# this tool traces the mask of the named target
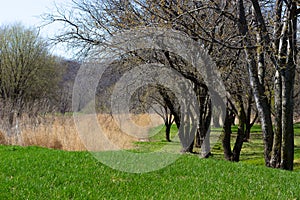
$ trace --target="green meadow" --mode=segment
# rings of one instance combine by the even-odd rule
[[[295,127],[296,136],[295,167],[293,172],[263,167],[263,149],[260,131],[259,127],[254,127],[250,142],[244,144],[241,156],[241,162],[237,163],[226,162],[223,158],[221,145],[218,141],[212,148],[213,157],[201,160],[197,154],[183,154],[175,161],[161,169],[146,173],[130,173],[113,169],[100,162],[89,152],[71,152],[38,147],[0,146],[1,161],[0,166],[0,199],[300,199],[300,168],[299,164],[300,156],[300,127],[297,123]],[[142,153],[155,151],[168,143],[164,139],[164,130],[162,127],[156,135],[151,138],[149,142],[141,142],[135,143],[136,148],[127,152]],[[116,152],[102,152],[107,155],[116,154]],[[176,135],[176,129],[172,127],[172,135]],[[178,146],[175,140],[173,145]]]

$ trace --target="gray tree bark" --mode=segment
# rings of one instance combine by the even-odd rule
[[[273,144],[273,138],[274,134],[272,124],[270,107],[267,96],[266,97],[264,85],[261,84],[258,71],[258,67],[255,58],[255,52],[251,49],[245,47],[245,51],[248,69],[250,77],[250,83],[253,90],[254,97],[259,115],[261,120],[261,124],[263,135],[264,147],[265,145],[264,151],[265,165],[270,166],[272,148]],[[239,21],[238,24],[239,32],[244,38],[243,42],[249,47],[253,46],[251,41],[247,35],[249,31],[248,24],[246,19],[245,8],[242,0],[237,0],[238,14]]]

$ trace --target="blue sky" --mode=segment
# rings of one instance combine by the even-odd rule
[[[64,4],[69,2],[72,0],[7,0],[1,1],[0,12],[0,25],[7,24],[15,23],[16,22],[20,22],[26,26],[30,26],[35,27],[39,26],[42,22],[42,19],[40,18],[40,14],[52,12],[55,10],[54,3],[58,4]],[[50,26],[46,27],[41,30],[41,36],[45,37],[45,38],[53,36],[59,27],[58,25],[54,26]],[[58,47],[54,50],[54,54],[61,55],[59,56],[70,57],[67,55],[62,55],[66,53],[62,48],[62,47]]]

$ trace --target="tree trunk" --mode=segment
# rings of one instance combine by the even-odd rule
[[[288,38],[287,43],[287,65],[283,68],[282,72],[282,125],[283,143],[282,148],[283,152],[282,157],[282,168],[288,170],[293,170],[294,154],[294,138],[293,115],[293,95],[294,87],[295,71],[296,67],[295,62],[297,59],[297,48],[296,44],[297,42],[296,38],[297,30],[297,5],[295,1],[289,1],[290,5],[287,14],[287,22],[284,23],[288,25],[287,30],[287,34]]]
[[[198,127],[195,140],[195,147],[200,148],[201,148],[201,146],[203,142],[203,140],[201,140],[201,135],[200,137],[201,133],[200,135],[200,130]]]
[[[297,5],[296,1],[290,0],[285,1],[277,0],[275,7],[274,36],[273,49],[269,50],[271,52],[271,58],[277,72],[277,76],[281,75],[281,80],[275,80],[281,82],[281,86],[279,85],[275,89],[276,95],[279,100],[278,104],[282,103],[280,109],[280,105],[276,105],[276,125],[275,129],[278,135],[276,136],[275,143],[275,148],[273,154],[274,158],[272,160],[274,162],[273,166],[278,166],[281,137],[280,128],[282,131],[282,169],[293,170],[294,148],[294,139],[293,116],[293,92],[295,71],[297,56],[297,17],[299,10],[297,10]],[[264,38],[266,43],[270,43],[271,41],[267,33],[267,29],[264,22],[258,0],[252,0],[253,5],[257,18],[260,23],[260,28],[265,34]],[[277,57],[277,61],[274,57],[274,53]],[[281,90],[281,94],[277,93]],[[283,9],[285,13],[282,13]]]
[[[165,124],[166,128],[166,133],[165,131],[166,135],[166,140],[169,142],[171,142],[170,136],[170,132],[172,124]]]
[[[167,105],[166,107],[165,105],[165,124],[166,130],[165,135],[166,133],[166,140],[169,142],[171,142],[170,135],[171,128],[174,121],[172,113],[169,114],[168,109]]]
[[[252,96],[252,89],[251,92],[248,98],[248,105],[246,117],[245,126],[245,135],[244,142],[249,142],[250,137],[251,129],[253,126],[258,117],[258,113],[256,112],[254,117],[252,121],[251,122],[252,112],[253,101]]]
[[[271,155],[273,144],[273,140],[274,134],[272,125],[271,114],[270,106],[265,91],[264,85],[261,85],[259,76],[258,75],[258,70],[253,50],[248,48],[245,48],[246,59],[250,78],[250,84],[253,91],[254,97],[259,115],[261,120],[262,130],[263,134],[264,148],[264,157],[266,166],[270,166]],[[245,10],[243,0],[237,0],[238,12],[239,21],[238,24],[239,31],[244,38],[245,45],[249,47],[253,46],[250,39],[248,37],[248,24],[246,18]]]
[[[252,105],[252,97],[250,94],[248,100],[248,105],[246,117],[245,122],[245,131],[244,136],[245,134],[244,141],[245,142],[249,142],[250,137],[251,129],[253,125],[252,123],[251,125],[251,117],[252,111],[251,113]]]
[[[233,150],[233,161],[238,162],[239,162],[240,154],[242,147],[245,135],[245,125],[246,117],[244,108],[243,101],[241,96],[238,96],[238,107],[239,105],[238,116],[239,122],[237,136],[235,144]]]
[[[198,85],[194,85],[194,92],[196,93],[199,106],[199,119],[196,136],[195,141],[196,139],[196,147],[201,147],[201,156],[207,158],[210,154],[211,156],[210,149],[210,131],[209,129],[211,121],[212,115],[211,101],[210,97],[208,93],[208,89],[200,86]]]
[[[282,141],[282,84],[280,72],[277,69],[275,76],[274,94],[275,106],[275,112],[274,127],[275,133],[273,150],[272,155],[272,161],[271,163],[272,167],[277,168],[279,168],[281,163],[281,159]]]
[[[275,111],[274,128],[275,135],[274,140],[274,144],[273,148],[271,165],[275,168],[279,168],[281,164],[282,141],[282,87],[281,70],[277,65],[275,74],[274,89],[274,100],[275,104],[274,107]],[[281,24],[282,6],[283,2],[282,0],[278,0],[276,1],[275,10],[274,29],[273,38],[274,36],[273,46],[274,52],[277,57],[277,61],[278,59],[280,67],[284,61],[284,59],[281,59],[279,54],[279,50],[281,51],[284,49],[286,49],[286,45],[281,45],[280,47],[280,40],[284,39],[281,36],[282,28]]]
[[[269,106],[267,95],[266,97],[264,86],[259,83],[259,81],[255,61],[252,55],[251,54],[250,50],[246,50],[247,54],[248,66],[250,77],[250,83],[253,89],[253,92],[258,112],[260,117],[263,136],[264,146],[264,152],[265,164],[266,166],[270,166],[271,155],[273,144],[273,140],[274,134],[272,124],[270,105]]]
[[[234,121],[234,114],[229,109],[227,104],[225,119],[223,129],[222,142],[224,154],[225,159],[229,161],[230,161],[234,160],[232,158],[233,154],[231,149],[231,145],[230,141],[232,132],[231,128],[232,122],[233,119]]]
[[[283,143],[282,148],[283,152],[282,159],[282,168],[288,170],[293,170],[294,152],[294,138],[293,117],[293,84],[292,71],[289,66],[289,68],[285,71],[283,82],[282,93],[283,93],[282,104],[282,125]]]

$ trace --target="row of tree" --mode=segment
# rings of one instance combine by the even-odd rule
[[[206,1],[174,0],[167,1],[151,0],[131,0],[127,1],[113,0],[74,0],[71,7],[58,7],[56,13],[45,15],[45,19],[49,22],[54,22],[64,23],[66,29],[54,39],[59,42],[64,42],[78,50],[78,55],[93,56],[100,49],[107,45],[107,39],[119,32],[141,26],[152,27],[164,27],[181,31],[190,36],[195,41],[204,46],[219,68],[230,96],[228,96],[226,118],[224,126],[223,144],[225,156],[228,160],[238,161],[243,142],[249,138],[250,128],[258,115],[261,124],[263,135],[265,165],[271,167],[281,167],[289,170],[293,170],[294,150],[293,110],[294,104],[294,87],[298,47],[297,39],[298,35],[297,28],[299,12],[299,2],[292,0],[261,1],[255,0],[237,0],[233,1],[221,0]],[[238,136],[232,151],[230,144],[231,122],[234,116],[238,118]],[[175,118],[175,122],[179,125],[178,112],[175,108],[170,94],[166,91],[161,92],[168,107]],[[177,70],[178,60],[171,57],[168,52],[160,52],[169,61],[169,65],[184,75],[185,70]],[[200,122],[198,129],[203,136],[207,128],[200,125],[206,120],[204,116]],[[193,84],[200,87],[200,81],[190,80]],[[207,92],[202,86],[199,97]],[[140,54],[133,52],[131,56],[144,57]],[[210,115],[208,111],[206,118]],[[203,127],[201,131],[199,127]]]
[[[300,10],[297,2],[293,0],[260,1],[254,0],[239,0],[231,1],[223,0],[201,1],[179,0],[162,1],[156,0],[73,0],[70,7],[57,7],[57,12],[44,15],[46,23],[63,23],[65,29],[52,40],[58,43],[65,42],[82,58],[92,58],[98,55],[103,49],[112,48],[109,39],[121,32],[139,27],[160,27],[180,31],[204,48],[216,64],[228,93],[222,139],[225,159],[238,162],[243,142],[250,138],[250,130],[258,117],[262,127],[264,146],[265,166],[292,170],[294,157],[294,100],[298,98],[298,86],[294,84],[297,70],[298,34],[297,27]],[[78,63],[62,60],[50,54],[48,42],[40,38],[35,30],[27,29],[20,25],[3,26],[0,31],[0,91],[1,119],[10,128],[8,132],[17,131],[18,119],[25,115],[36,116],[53,110],[64,113],[70,111],[72,83],[79,67]],[[212,106],[213,98],[201,74],[195,71],[190,61],[172,52],[159,49],[143,49],[127,52],[119,57],[105,72],[108,78],[103,80],[97,89],[99,94],[98,108],[102,111],[111,112],[109,101],[103,98],[106,94],[111,95],[115,83],[136,64],[158,63],[177,72],[188,81],[189,85],[182,85],[188,91],[192,91],[197,105],[197,123],[192,116],[182,114],[196,108],[188,106],[184,107],[173,92],[163,85],[151,85],[140,90],[134,96],[140,103],[139,112],[144,109],[149,109],[154,102],[163,108],[166,126],[171,126],[173,119],[179,130],[179,135],[184,151],[192,152],[194,145],[204,146],[203,156],[209,156],[209,145],[205,143],[211,120],[218,124],[212,116],[213,112]],[[231,126],[235,118],[239,119],[237,136],[233,149],[230,144]],[[82,107],[88,104],[82,96]],[[137,109],[138,104],[132,104],[132,110]],[[191,119],[187,124],[184,118]]]

